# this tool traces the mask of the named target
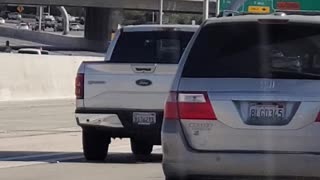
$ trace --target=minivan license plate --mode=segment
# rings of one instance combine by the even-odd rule
[[[156,124],[156,113],[152,112],[134,112],[133,115],[133,122],[134,124],[143,125],[149,125]]]
[[[269,104],[261,103],[251,103],[249,109],[249,119],[254,120],[281,120],[285,119],[285,105],[282,103],[267,103]]]

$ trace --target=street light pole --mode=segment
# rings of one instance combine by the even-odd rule
[[[43,10],[43,6],[40,6],[39,9],[39,24],[38,22],[39,28],[38,26],[40,33],[42,29],[42,20]]]
[[[208,19],[209,15],[209,0],[203,0],[203,21],[207,19]]]
[[[160,4],[159,15],[159,24],[162,25],[163,21],[163,0],[160,0]]]

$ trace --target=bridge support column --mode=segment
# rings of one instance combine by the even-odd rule
[[[89,7],[87,8],[86,9],[86,17],[85,34],[85,38],[90,41],[91,41],[91,44],[95,43],[95,46],[104,46],[105,50],[107,46],[107,42],[111,40],[112,34],[112,32],[116,30],[118,24],[121,24],[122,20],[122,14],[121,10],[117,10],[108,8],[101,8]]]

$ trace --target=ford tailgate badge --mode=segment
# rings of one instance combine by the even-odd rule
[[[141,80],[137,80],[136,83],[137,85],[142,86],[148,86],[152,85],[152,81],[145,79],[139,79]]]

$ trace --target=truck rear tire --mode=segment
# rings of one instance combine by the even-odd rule
[[[110,141],[110,137],[106,137],[105,135],[99,132],[93,130],[83,129],[82,135],[83,151],[86,160],[93,161],[102,161],[106,158]]]
[[[153,144],[152,144],[147,141],[138,140],[131,138],[131,149],[134,155],[137,155],[141,156],[141,155],[145,156],[150,155],[153,149]]]

